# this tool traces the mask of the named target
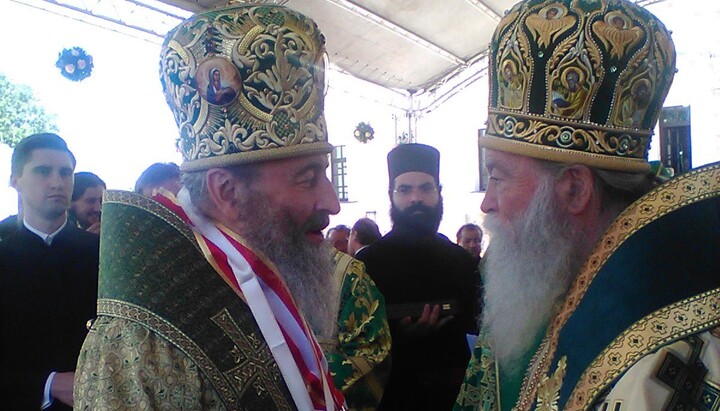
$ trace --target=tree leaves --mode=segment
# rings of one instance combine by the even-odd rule
[[[13,147],[22,139],[32,134],[42,132],[57,132],[55,117],[47,112],[40,104],[33,94],[32,90],[29,86],[12,83],[4,74],[0,73],[0,142]]]

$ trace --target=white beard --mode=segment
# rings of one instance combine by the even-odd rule
[[[537,189],[524,216],[511,223],[500,220],[496,214],[488,214],[484,221],[485,228],[490,233],[491,239],[483,269],[484,290],[483,329],[504,376],[517,377],[528,365],[521,362],[542,336],[551,317],[563,299],[582,262],[582,253],[571,235],[567,222],[557,217],[557,211],[554,205],[554,181],[549,175]]]

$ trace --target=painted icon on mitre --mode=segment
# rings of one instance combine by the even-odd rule
[[[236,67],[226,59],[218,57],[214,57],[202,62],[198,67],[196,78],[199,94],[209,103],[214,105],[223,106],[235,101],[242,86],[240,76]]]

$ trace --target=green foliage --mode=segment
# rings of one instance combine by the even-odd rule
[[[25,85],[15,84],[8,80],[6,76],[0,73],[0,142],[13,147],[23,138],[35,133],[44,132],[56,132],[55,118],[42,107],[34,96],[31,88]]]

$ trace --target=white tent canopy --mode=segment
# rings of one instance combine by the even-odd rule
[[[405,104],[408,111],[431,109],[482,75],[486,67],[485,56],[494,29],[502,16],[518,0],[255,0],[239,1],[217,0],[97,0],[90,2],[79,0],[41,0],[46,3],[114,22],[161,39],[167,31],[191,14],[234,3],[271,3],[282,4],[299,11],[315,20],[325,35],[330,62],[335,69],[396,92],[407,99]],[[664,0],[637,0],[638,4],[647,5]],[[38,0],[17,0],[25,3]]]

